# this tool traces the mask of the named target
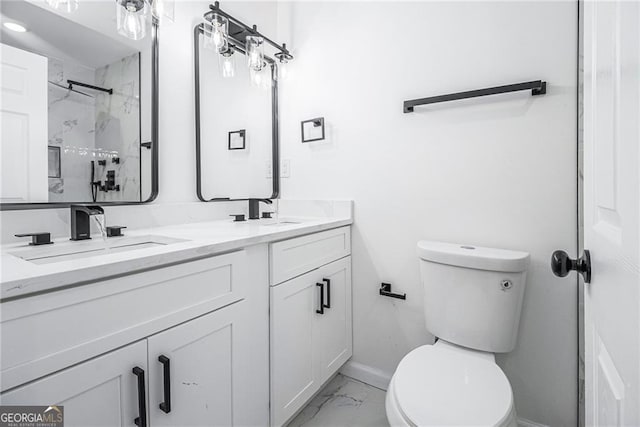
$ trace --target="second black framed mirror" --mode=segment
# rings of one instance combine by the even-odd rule
[[[196,142],[196,189],[198,199],[205,202],[256,199],[274,199],[279,197],[279,140],[278,117],[278,61],[265,54],[260,54],[260,67],[252,68],[251,61],[255,59],[252,52],[247,53],[247,40],[253,38],[267,41],[279,51],[275,56],[279,59],[283,53],[291,57],[286,48],[277,45],[250,28],[221,11],[216,3],[208,13],[223,16],[227,27],[223,50],[215,45],[216,41],[204,22],[194,27]]]

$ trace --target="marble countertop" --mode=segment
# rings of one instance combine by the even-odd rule
[[[235,250],[257,244],[267,243],[348,225],[352,223],[351,216],[342,215],[333,217],[294,217],[280,218],[278,223],[275,219],[264,219],[242,222],[233,222],[227,219],[127,231],[125,237],[134,242],[137,235],[142,240],[180,239],[173,243],[111,253],[99,250],[94,256],[86,254],[79,258],[41,264],[28,261],[11,253],[27,254],[36,250],[47,251],[41,247],[32,247],[25,243],[9,244],[0,246],[0,300],[5,301],[29,295],[117,276],[161,267],[166,265]],[[77,247],[84,242],[71,242],[66,238],[54,239],[55,244],[46,246],[58,250]],[[94,247],[101,238],[94,237],[91,241]],[[116,238],[107,238],[107,243],[117,242]]]

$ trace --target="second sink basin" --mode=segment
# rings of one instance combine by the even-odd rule
[[[151,236],[134,236],[116,237],[108,238],[106,241],[100,238],[96,238],[89,240],[73,242],[67,242],[39,247],[30,247],[16,250],[9,252],[10,254],[35,264],[46,264],[67,261],[84,258],[99,256],[172,244],[186,241],[187,240],[158,236]]]

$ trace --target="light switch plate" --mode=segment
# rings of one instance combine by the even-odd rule
[[[269,179],[272,178],[273,174],[272,173],[272,164],[270,160],[267,160],[265,163],[265,168],[266,174],[265,172],[265,177]]]
[[[289,159],[283,159],[281,162],[280,173],[280,177],[283,178],[288,178],[290,177],[291,169],[291,163]]]

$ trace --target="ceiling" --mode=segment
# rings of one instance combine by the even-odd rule
[[[151,39],[149,32],[143,40],[134,41],[117,34],[115,12],[116,5],[114,1],[81,1],[76,12],[69,14],[53,10],[42,0],[1,0],[0,5],[1,21],[18,22],[29,30],[24,33],[17,33],[0,26],[0,35],[2,43],[45,56],[74,62],[93,69],[99,68],[117,61],[136,52],[150,49]]]

